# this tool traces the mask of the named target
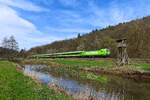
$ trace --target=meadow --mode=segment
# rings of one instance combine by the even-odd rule
[[[62,59],[57,59],[55,60],[51,60],[49,61],[61,64],[70,66],[75,67],[75,66],[78,67],[97,67],[110,68],[114,68],[116,67],[115,62],[114,60],[80,60],[74,59],[75,60],[70,59],[72,60],[64,59],[60,60]],[[130,66],[131,69],[134,68],[132,69],[139,70],[137,69],[142,70],[148,70],[149,72],[150,68],[150,62],[144,61],[138,61],[132,60],[128,66]]]
[[[102,67],[114,67],[115,66],[113,62],[111,61],[106,61],[108,60],[104,61],[98,61],[100,62],[96,61],[92,60],[93,61],[89,60],[62,60],[56,59],[58,60],[52,60],[52,62],[54,62],[67,65],[72,66],[86,67],[97,67],[95,66]]]

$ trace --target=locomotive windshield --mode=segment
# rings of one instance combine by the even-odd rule
[[[110,52],[109,49],[106,49],[107,52]]]

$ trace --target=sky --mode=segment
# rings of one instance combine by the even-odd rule
[[[80,33],[81,35],[92,31],[92,30],[105,28],[110,25],[116,25],[123,22],[127,22],[150,15],[150,0],[0,0],[0,44],[4,37],[8,37],[12,35],[13,35],[18,42],[19,44],[19,48],[21,49],[25,49],[27,50],[33,47],[51,43],[55,41],[77,37],[77,34]]]

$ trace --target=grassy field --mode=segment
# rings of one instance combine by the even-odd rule
[[[86,67],[113,67],[116,65],[111,61],[97,61],[91,60],[93,61],[87,60],[52,60],[52,62],[55,62],[61,64],[72,66]]]
[[[32,79],[27,76],[25,76],[14,67],[12,63],[5,61],[0,61],[0,100],[60,100],[61,97],[61,100],[68,100],[71,98],[66,97],[61,94],[56,93],[52,90],[51,90],[44,85],[39,84],[35,83]]]
[[[143,70],[149,70],[150,72],[150,64],[145,64],[139,63],[141,64],[135,63],[137,64],[132,64],[132,65],[137,67],[138,68],[142,69]]]
[[[140,65],[142,69],[146,70],[150,70],[150,64],[142,64]]]
[[[108,68],[112,68],[116,67],[115,62],[116,61],[106,60],[101,60],[97,61],[99,60],[96,61],[92,60],[94,61],[86,60],[67,60],[69,59],[65,60],[64,59],[62,60],[56,59],[58,60],[50,60],[53,62],[66,65],[72,66],[87,67],[101,67]],[[135,61],[132,62],[131,60],[131,64],[129,66],[131,65],[131,68],[133,65],[135,69],[137,66],[137,69],[146,70],[150,70],[150,63],[145,63],[143,60],[142,64],[140,61],[140,63]]]

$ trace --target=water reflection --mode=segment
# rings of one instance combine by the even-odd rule
[[[139,83],[132,80],[124,79],[119,77],[113,76],[106,76],[108,79],[107,83],[99,83],[101,82],[91,80],[83,79],[79,77],[75,77],[70,75],[65,72],[55,70],[52,68],[50,68],[46,71],[40,71],[40,69],[47,68],[47,66],[39,65],[31,65],[33,66],[28,65],[26,67],[25,65],[24,72],[27,73],[28,73],[36,75],[46,84],[50,83],[53,79],[55,81],[57,85],[62,86],[68,91],[71,91],[75,93],[82,92],[84,93],[87,89],[97,100],[150,100],[150,95],[149,97],[150,89],[150,85],[149,83],[139,82]],[[37,68],[38,70],[38,71],[36,70]]]

